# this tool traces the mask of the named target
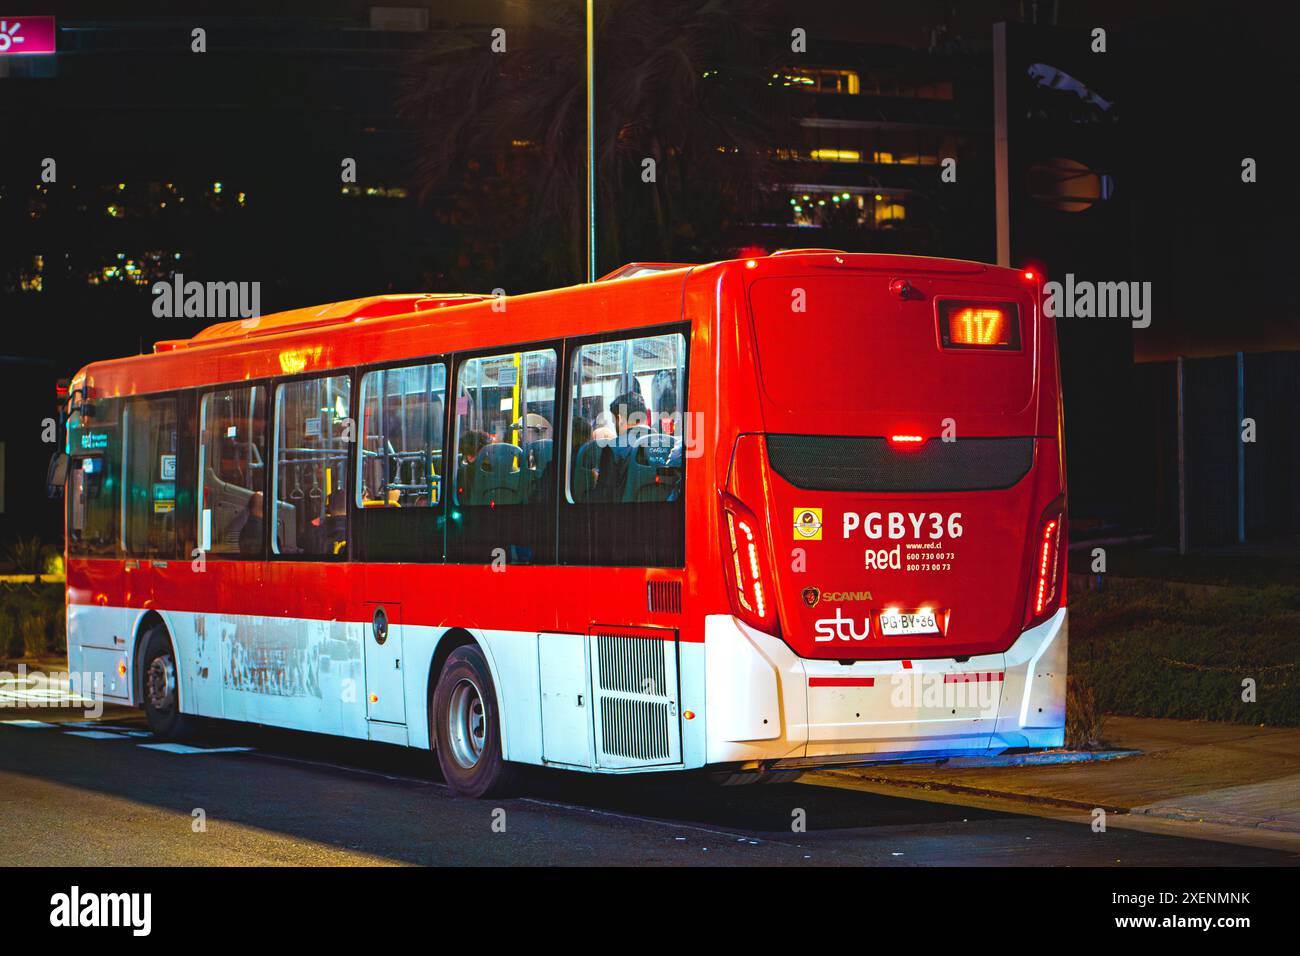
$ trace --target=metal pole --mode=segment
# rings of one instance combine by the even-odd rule
[[[1184,359],[1179,355],[1176,366],[1177,422],[1178,493],[1179,510],[1178,521],[1179,554],[1184,556],[1187,552],[1186,487],[1185,435],[1185,398]]]
[[[596,281],[596,225],[594,99],[594,0],[586,0],[586,55],[587,165],[587,282]]]
[[[1237,352],[1237,421],[1235,430],[1237,441],[1237,481],[1238,485],[1237,508],[1237,543],[1246,543],[1246,508],[1245,499],[1246,491],[1245,442],[1241,440],[1242,423],[1245,417],[1244,368],[1244,352]]]
[[[1008,26],[1004,21],[993,25],[994,146],[995,227],[996,235],[996,263],[1001,266],[1011,266],[1011,240],[1009,170],[1009,131],[1007,66],[1008,50]]]

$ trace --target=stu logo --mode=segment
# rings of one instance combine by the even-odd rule
[[[862,641],[868,637],[870,629],[870,617],[863,622],[860,633],[856,630],[854,620],[843,616],[840,608],[836,608],[834,617],[820,619],[815,622],[815,642],[828,642],[833,641],[837,638],[843,641]]]
[[[73,885],[69,893],[58,893],[51,897],[50,924],[55,927],[131,927],[134,936],[149,936],[151,929],[151,893],[81,893],[78,886]]]

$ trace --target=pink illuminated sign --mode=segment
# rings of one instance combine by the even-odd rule
[[[52,54],[56,51],[55,30],[55,18],[48,16],[0,17],[0,55]]]

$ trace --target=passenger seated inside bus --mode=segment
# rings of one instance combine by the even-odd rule
[[[646,425],[647,411],[644,399],[639,391],[620,393],[611,404],[617,438],[612,441],[602,441],[596,471],[596,482],[588,500],[595,502],[617,502],[622,500],[628,477],[628,465],[636,440],[650,432]]]
[[[574,361],[575,378],[571,409],[574,423],[567,467],[568,500],[577,503],[619,504],[680,501],[683,474],[682,415],[678,395],[685,378],[685,339],[678,333],[582,345]]]
[[[257,491],[250,496],[247,506],[246,517],[238,536],[239,554],[246,556],[256,556],[261,554],[264,526],[264,497],[262,491]]]
[[[346,547],[347,524],[346,497],[342,489],[335,489],[328,498],[326,516],[311,519],[311,529],[308,535],[309,553],[333,557],[341,555]]]

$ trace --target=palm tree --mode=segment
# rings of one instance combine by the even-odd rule
[[[718,255],[718,234],[731,218],[757,206],[775,130],[783,123],[782,97],[768,82],[774,55],[753,24],[762,22],[763,0],[597,0],[595,121],[599,261],[603,270],[627,260]],[[528,254],[547,264],[548,279],[576,280],[584,274],[586,172],[585,31],[583,0],[566,0],[530,7],[534,21],[508,35],[506,53],[491,53],[488,30],[439,35],[419,57],[401,106],[421,126],[423,149],[414,178],[420,198],[456,196],[460,202],[450,216],[499,236],[499,218],[511,218],[511,208],[527,210],[519,229]],[[645,182],[646,160],[654,161],[654,182]]]

